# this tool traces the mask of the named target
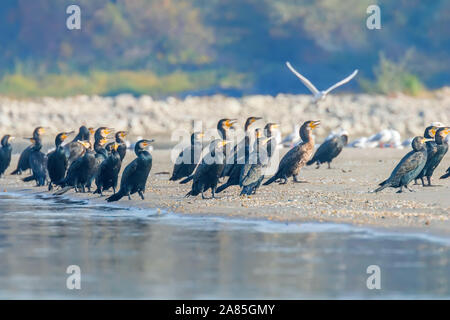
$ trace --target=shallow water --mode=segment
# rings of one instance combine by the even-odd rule
[[[40,198],[2,193],[0,199],[0,298],[113,298],[188,299],[207,298],[211,299],[272,298],[276,299],[333,298],[450,298],[450,239],[414,234],[387,233],[345,225],[309,223],[302,224],[187,216],[147,210],[125,210],[107,206],[94,206],[85,201],[71,201],[65,198]],[[81,269],[81,290],[69,290],[66,286],[66,270],[69,265],[78,265]],[[369,290],[366,285],[367,275],[366,268],[370,265],[378,265],[381,270],[381,290]]]

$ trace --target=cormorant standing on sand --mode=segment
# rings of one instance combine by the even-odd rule
[[[218,121],[217,128],[219,135],[223,141],[228,141],[228,131],[232,128],[234,124],[238,120],[234,119],[229,119],[225,118]],[[191,174],[186,178],[181,181],[180,180],[180,184],[184,184],[192,180],[195,174]],[[223,151],[224,156],[225,154],[225,160],[227,157],[227,152],[226,147]],[[220,173],[222,176],[223,168],[226,166],[224,165],[221,172]]]
[[[31,150],[34,146],[34,142],[33,144],[27,147],[21,154],[19,158],[17,168],[10,174],[13,175],[18,175],[22,174],[22,172],[30,168],[29,155],[30,157]],[[38,127],[34,129],[32,137],[35,140],[40,139],[41,135],[45,133],[45,129],[42,127]]]
[[[79,188],[81,188],[83,193],[90,182],[92,177],[95,173],[95,166],[96,162],[95,153],[92,146],[89,142],[85,141],[78,141],[75,143],[81,143],[86,150],[83,156],[75,160],[69,167],[66,177],[62,180],[63,181],[56,183],[62,187],[62,190],[55,192],[55,195],[59,195],[63,194],[74,187],[76,192],[80,192]]]
[[[124,158],[126,154],[127,146],[124,139],[127,135],[127,132],[125,131],[119,131],[115,133],[115,143],[117,143],[119,145],[117,149],[118,154],[119,153],[121,161],[123,161]],[[113,142],[106,144],[105,148],[108,152],[108,153],[112,151],[112,147],[114,143],[114,142]]]
[[[426,128],[425,127],[424,136],[426,138],[430,140],[426,142],[427,156],[427,162],[437,151],[437,146],[435,140],[435,135],[438,128],[439,127],[433,126],[435,125],[431,125]],[[415,185],[419,185],[418,180],[421,179],[422,184],[424,187],[424,183],[423,178],[425,171],[424,173],[424,168],[415,179]]]
[[[50,182],[48,188],[49,191],[53,189],[53,183],[56,183],[64,179],[67,170],[68,164],[68,159],[65,152],[64,147],[62,144],[67,138],[71,132],[62,132],[57,135],[55,139],[55,143],[56,149],[47,155],[47,168],[49,176]]]
[[[396,193],[401,193],[404,187],[410,191],[414,191],[411,189],[409,189],[408,184],[421,172],[425,165],[427,160],[427,149],[424,143],[432,140],[420,136],[416,136],[412,142],[412,148],[414,149],[405,155],[394,169],[388,179],[380,183],[378,188],[373,192],[378,192],[388,187],[397,188],[401,189]]]
[[[106,199],[108,202],[117,201],[126,195],[131,201],[131,194],[138,193],[143,201],[146,184],[152,165],[152,157],[150,153],[145,150],[154,140],[153,139],[149,140],[144,139],[139,141],[135,145],[135,153],[137,156],[124,170],[121,179],[120,187],[119,191]]]
[[[225,165],[222,175],[222,177],[229,176],[234,166],[238,163],[238,159],[244,151],[245,162],[247,162],[249,155],[251,151],[250,146],[250,133],[249,129],[252,124],[259,120],[263,117],[256,117],[252,116],[247,118],[244,127],[244,132],[245,136],[239,143],[235,145],[231,154],[227,159],[231,158],[232,156],[233,160],[231,164],[229,160]]]
[[[308,167],[314,163],[318,163],[316,169],[318,169],[322,163],[328,162],[328,169],[332,168],[330,165],[333,159],[337,157],[341,152],[348,142],[348,135],[345,133],[340,135],[336,135],[328,140],[324,141],[319,147],[312,158],[312,159],[307,162]]]
[[[450,127],[442,127],[438,128],[435,134],[435,144],[432,149],[431,153],[427,154],[427,161],[423,169],[417,178],[420,178],[424,187],[427,186],[431,186],[431,178],[435,170],[440,163],[444,156],[448,151],[448,145],[445,141],[446,136],[450,133]],[[425,186],[424,177],[426,177],[428,184]]]
[[[64,149],[66,153],[66,157],[68,158],[68,167],[76,160],[84,155],[86,148],[81,144],[77,142],[84,141],[91,142],[91,137],[94,133],[94,128],[88,128],[85,126],[81,126],[78,133],[71,142],[65,145]]]
[[[267,165],[269,161],[270,157],[267,153],[267,149],[266,145],[274,139],[274,137],[265,137],[267,138],[258,137],[256,141],[256,145],[254,149],[253,155],[256,155],[256,163],[253,162],[245,164],[241,171],[239,180],[239,184],[242,189],[240,195],[248,195],[255,194],[260,185],[264,178],[263,170]]]
[[[8,134],[3,136],[1,140],[0,155],[0,177],[4,174],[6,170],[9,166],[11,161],[12,147],[10,142],[14,139],[14,137]]]
[[[121,157],[118,151],[119,143],[114,142],[111,147],[111,152],[107,159],[100,164],[100,166],[96,180],[97,189],[93,193],[97,193],[103,196],[103,191],[113,188],[114,194],[116,191],[117,183],[122,161],[121,162]]]
[[[41,151],[42,143],[40,138],[35,139],[30,137],[30,141],[34,144],[29,155],[29,164],[33,175],[21,179],[25,182],[35,180],[37,186],[44,186],[47,181],[47,156]]]
[[[215,190],[224,167],[225,157],[225,147],[228,141],[216,139],[209,144],[209,152],[203,158],[193,174],[193,182],[191,191],[188,192],[185,197],[192,196],[196,196],[201,193],[203,199],[205,199],[204,194],[210,188],[212,193],[212,198],[215,198]]]
[[[204,134],[199,132],[193,132],[190,138],[190,146],[181,151],[176,160],[171,178],[168,180],[173,181],[178,180],[182,178],[190,176],[194,171],[197,165],[200,160],[202,151],[202,142],[201,140]]]
[[[312,131],[320,125],[320,121],[306,121],[300,128],[299,133],[303,142],[298,144],[286,153],[286,154],[281,160],[277,171],[274,176],[265,182],[264,185],[268,185],[277,180],[278,179],[283,179],[282,185],[283,184],[287,183],[287,179],[293,175],[294,182],[300,182],[298,179],[298,175],[300,170],[311,157],[314,147],[314,139],[312,133]]]

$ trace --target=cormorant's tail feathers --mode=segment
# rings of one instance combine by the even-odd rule
[[[223,191],[224,190],[229,187],[228,181],[227,183],[225,183],[218,187],[215,191],[215,193],[219,193]]]
[[[444,179],[450,177],[450,172],[449,172],[445,174],[440,177],[440,179]]]
[[[268,185],[272,183],[278,179],[278,175],[276,174],[273,176],[262,185]]]
[[[314,164],[316,161],[315,159],[312,159],[310,160],[305,164],[309,166],[310,165]]]
[[[12,172],[11,171],[11,175],[19,175],[21,172],[22,171],[18,168],[16,169]]]
[[[107,198],[106,199],[107,202],[112,202],[120,200],[124,195],[119,189],[119,192],[116,193]]]
[[[192,175],[189,176],[181,181],[180,180],[180,184],[185,184],[192,180],[194,176]]]
[[[73,188],[72,186],[68,186],[64,187],[52,194],[55,195],[62,195]]]
[[[32,175],[27,177],[26,177],[22,179],[22,181],[27,182],[35,180],[34,175]]]

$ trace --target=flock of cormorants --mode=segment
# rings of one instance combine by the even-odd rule
[[[125,138],[128,132],[116,131],[113,142],[108,142],[109,136],[113,134],[113,129],[106,127],[95,129],[81,126],[78,133],[73,140],[65,144],[66,138],[75,132],[60,132],[55,139],[55,149],[47,154],[42,152],[42,136],[45,132],[45,128],[39,127],[34,130],[31,138],[26,138],[32,143],[21,154],[16,168],[11,174],[16,175],[30,169],[32,174],[22,179],[24,181],[35,181],[37,186],[48,185],[48,190],[58,187],[55,195],[61,195],[73,188],[77,192],[91,192],[92,182],[97,186],[93,193],[103,195],[104,191],[112,189],[114,194],[106,198],[107,201],[117,201],[126,196],[130,199],[132,194],[137,193],[143,200],[147,180],[152,166],[152,156],[147,149],[154,140],[144,139],[137,141],[134,146],[136,158],[124,168],[118,190],[118,178],[127,149]],[[255,193],[264,179],[264,168],[268,166],[277,146],[274,133],[278,126],[276,123],[267,123],[263,129],[250,130],[251,124],[263,119],[259,117],[249,117],[244,124],[245,137],[234,145],[230,141],[229,130],[235,126],[237,119],[221,119],[216,126],[220,137],[212,140],[204,149],[202,143],[203,133],[199,132],[192,133],[189,146],[181,151],[175,163],[170,181],[179,181],[183,184],[192,181],[192,187],[185,197],[201,195],[205,198],[204,192],[211,190],[212,198],[230,186],[237,185],[241,187],[240,195],[250,195]],[[416,136],[412,142],[412,150],[404,156],[387,179],[374,191],[378,192],[388,187],[412,190],[407,186],[412,180],[421,181],[423,186],[430,186],[434,171],[448,151],[448,145],[445,140],[450,131],[449,127],[428,126],[425,130],[424,136]],[[315,145],[313,131],[320,126],[320,121],[307,121],[300,126],[299,133],[302,140],[284,155],[279,163],[276,173],[262,185],[268,185],[274,182],[285,184],[291,176],[294,182],[299,183],[299,174],[302,167],[316,163],[318,168],[322,163],[331,163],[340,153],[348,141],[348,135],[344,133],[327,138],[314,153]],[[12,136],[6,135],[1,139],[0,158],[0,176],[4,174],[11,161],[12,145]],[[450,177],[450,167],[441,178]]]

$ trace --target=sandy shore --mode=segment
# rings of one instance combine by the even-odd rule
[[[255,195],[249,198],[240,198],[237,186],[229,188],[219,195],[220,199],[183,198],[190,189],[190,185],[180,185],[176,182],[168,181],[169,175],[156,173],[173,171],[170,161],[170,150],[156,150],[152,152],[154,163],[147,185],[145,202],[134,194],[132,202],[125,198],[114,204],[119,206],[141,208],[154,208],[184,214],[207,215],[293,222],[333,222],[400,230],[411,230],[428,233],[450,236],[450,179],[442,180],[438,179],[450,164],[450,156],[446,157],[436,171],[433,181],[437,186],[428,188],[412,186],[417,192],[396,194],[394,189],[387,189],[377,194],[369,193],[381,181],[388,176],[397,162],[407,151],[392,149],[354,149],[346,148],[334,163],[332,169],[309,167],[303,169],[300,176],[309,183],[294,184],[291,180],[287,185],[273,184],[269,186],[262,186]],[[41,193],[49,195],[45,188],[34,187],[34,183],[26,183],[19,181],[20,177],[8,175],[0,179],[0,190],[5,191],[32,194]],[[79,194],[69,191],[65,196],[80,199],[86,199],[93,203],[106,203],[104,198],[90,194]],[[12,171],[19,155],[15,155],[8,173]],[[134,158],[134,154],[127,152],[126,163]]]

